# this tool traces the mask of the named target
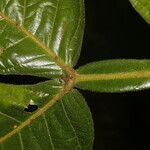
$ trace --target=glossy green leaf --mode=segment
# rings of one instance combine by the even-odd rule
[[[94,62],[81,67],[77,70],[78,74],[77,75],[76,83],[76,87],[87,90],[102,92],[118,92],[135,91],[150,88],[150,60],[107,60],[109,61],[104,61]]]
[[[79,57],[82,40],[84,25],[84,11],[83,0],[34,0],[30,1],[24,0],[1,0],[0,3],[0,74],[27,74],[40,76],[47,77],[54,77],[62,75],[62,70],[60,65],[58,65],[57,60],[61,58],[67,64],[74,66],[76,63]]]
[[[0,137],[1,137],[7,134],[11,131],[12,131],[13,127],[14,126],[18,125],[32,115],[32,114],[25,112],[24,109],[27,108],[30,103],[38,106],[38,108],[40,108],[44,105],[56,95],[61,90],[62,86],[58,81],[48,81],[46,82],[45,82],[33,85],[14,85],[4,84],[0,83],[0,130]]]
[[[57,81],[49,81],[35,85],[25,86],[12,85],[0,84],[0,98],[1,96],[0,105],[0,150],[29,150],[27,149],[35,150],[52,150],[56,149],[69,150],[77,150],[81,149],[85,150],[89,150],[92,148],[93,136],[93,127],[91,115],[88,107],[83,97],[77,90],[73,90],[63,97],[61,101],[56,104],[45,111],[43,109],[61,90],[63,88],[61,84]],[[32,113],[23,111],[30,103],[38,105],[38,110]]]
[[[150,24],[150,1],[148,0],[130,0],[130,1],[133,6],[142,17]]]
[[[34,0],[30,1],[24,0],[0,0],[0,74],[6,75],[11,74],[20,74],[38,76],[50,78],[56,77],[57,79],[33,85],[13,85],[0,83],[0,149],[3,150],[52,150],[56,149],[61,150],[88,150],[92,149],[93,137],[93,124],[90,111],[83,97],[77,90],[73,90],[74,80],[74,70],[70,67],[75,65],[79,57],[83,35],[84,23],[84,6],[83,0]],[[39,109],[32,111],[28,109],[33,106]],[[67,78],[62,76],[64,72],[68,75]]]

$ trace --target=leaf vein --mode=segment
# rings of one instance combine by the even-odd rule
[[[123,79],[142,78],[150,78],[150,71],[148,70],[146,71],[142,71],[126,72],[111,73],[105,74],[104,73],[98,74],[77,74],[76,83],[78,82],[87,81],[95,81],[102,80],[100,81],[105,80],[116,80]]]
[[[61,102],[61,104],[63,109],[66,117],[73,131],[77,141],[77,143],[80,149],[81,149],[81,147],[78,137],[76,133],[76,131],[69,118],[64,105],[63,103],[63,99]],[[73,136],[73,138],[74,138],[74,137]]]
[[[22,138],[21,132],[18,133],[19,137],[20,145],[22,150],[24,150],[24,146]]]
[[[26,13],[27,1],[28,0],[24,0],[23,15],[23,23],[21,24],[24,24],[25,20]]]
[[[15,46],[26,39],[27,38],[29,37],[27,36],[17,41],[4,49],[2,50],[4,51]]]
[[[58,11],[60,0],[57,0],[57,4],[55,13],[52,25],[51,29],[52,29],[50,34],[50,38],[49,41],[51,42],[54,30],[54,27],[56,20],[58,12]]]
[[[18,120],[13,117],[1,112],[0,110],[0,115],[8,118],[17,122],[17,123],[21,123],[22,122]]]
[[[32,131],[31,127],[29,125],[28,128],[30,132],[31,132],[32,136],[33,137],[35,141],[38,146],[39,149],[42,150],[41,146],[39,145],[41,144],[39,144],[37,139]]]
[[[45,115],[43,112],[43,117],[46,127],[48,135],[52,148],[52,150],[56,149],[54,148],[54,144],[53,144],[51,135],[50,131],[48,127],[48,123]]]
[[[82,5],[81,7],[82,3],[81,5],[82,1],[81,0],[80,5],[80,9],[79,14],[80,12],[79,16],[78,23],[74,33],[72,37],[72,39],[71,37],[69,44],[70,42],[69,47],[70,49],[70,46],[73,40],[74,39],[77,32],[80,27],[82,19],[81,17],[82,15]],[[69,56],[67,55],[65,56],[68,56],[67,63],[71,64],[71,61]]]

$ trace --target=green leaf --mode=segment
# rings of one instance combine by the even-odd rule
[[[9,133],[13,128],[13,126],[20,125],[21,122],[23,122],[31,116],[32,114],[25,112],[24,109],[27,108],[30,103],[33,104],[37,105],[39,109],[45,105],[50,100],[63,88],[63,85],[60,84],[59,81],[49,81],[45,82],[33,85],[14,85],[4,84],[0,83],[0,128],[4,130],[0,130],[0,137],[1,137]]]
[[[12,85],[0,84],[0,88],[1,92],[0,95],[1,99],[0,104],[0,141],[0,149],[5,150],[19,150],[23,149],[40,150],[55,150],[53,149],[77,150],[81,149],[86,150],[90,150],[92,146],[93,138],[93,125],[91,115],[88,107],[83,97],[77,90],[73,90],[64,96],[58,103],[51,107],[50,103],[53,103],[53,99],[55,99],[61,91],[62,85],[57,81],[50,81],[42,83],[36,85],[24,86]],[[32,113],[25,112],[24,110],[31,101],[38,105],[38,110]]]
[[[0,149],[5,150],[29,150],[27,149],[36,150],[58,149],[67,150],[88,150],[92,149],[93,137],[93,125],[91,113],[83,97],[78,91],[73,89],[75,77],[75,73],[71,66],[75,65],[79,57],[83,35],[84,23],[84,6],[83,0],[34,0],[30,1],[24,0],[0,0],[0,74],[6,75],[11,74],[31,75],[57,79],[33,85],[13,85],[0,83]],[[29,113],[29,107],[34,106],[39,108]],[[68,76],[62,76],[65,72]]]
[[[94,62],[81,67],[77,70],[76,85],[77,88],[88,90],[100,92],[118,92],[135,91],[150,88],[150,60],[134,60],[130,59],[132,60],[113,60]]]
[[[27,74],[45,77],[59,77],[62,73],[62,69],[65,64],[62,65],[62,60],[67,64],[74,66],[78,59],[80,52],[83,34],[84,24],[84,11],[83,0],[31,0],[33,1],[21,0],[16,1],[12,0],[1,0],[0,3],[0,67],[0,74]]]
[[[145,20],[146,21],[150,24],[150,1],[148,0],[130,0],[130,1],[133,6],[137,11]]]

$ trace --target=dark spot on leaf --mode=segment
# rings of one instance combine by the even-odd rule
[[[58,58],[57,54],[54,58],[56,61]]]
[[[46,78],[39,77],[27,75],[0,75],[0,82],[2,83],[13,84],[18,85],[27,84],[31,85],[29,84],[35,84],[49,80]]]
[[[37,105],[33,105],[29,104],[27,108],[24,109],[25,112],[31,112],[31,113],[37,110],[38,108],[38,106]]]
[[[20,26],[19,25],[16,21],[15,24],[16,26]]]

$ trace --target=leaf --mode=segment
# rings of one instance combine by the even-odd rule
[[[134,60],[131,59],[127,60],[113,60],[94,62],[81,67],[77,70],[78,73],[76,79],[76,87],[77,87],[81,89],[94,91],[101,92],[118,92],[135,91],[150,88],[150,60]]]
[[[78,150],[80,149],[85,150],[90,150],[92,146],[93,138],[93,125],[91,115],[88,107],[84,99],[80,93],[76,90],[71,91],[62,98],[63,99],[46,111],[43,111],[45,106],[39,105],[42,103],[55,96],[55,95],[60,89],[61,85],[60,85],[55,81],[51,87],[52,83],[41,83],[40,85],[28,86],[15,86],[8,88],[9,85],[1,85],[0,87],[10,91],[5,91],[8,95],[8,102],[5,96],[1,102],[0,109],[0,125],[2,130],[0,130],[0,135],[3,136],[0,140],[1,145],[0,149],[5,150],[19,150],[23,149],[42,150],[55,150],[53,149]],[[23,112],[23,107],[27,102],[27,98],[28,100],[32,99],[38,104],[39,108],[34,114]],[[12,102],[15,96],[15,102],[17,97],[18,104]],[[19,87],[19,92],[17,93],[13,91],[17,89]],[[47,95],[41,98],[42,93]],[[11,94],[8,93],[11,91]]]
[[[52,77],[59,77],[62,73],[62,68],[67,64],[74,66],[76,63],[79,57],[82,40],[84,25],[84,9],[82,0],[34,0],[30,1],[24,0],[1,0],[0,3],[0,67],[0,74],[27,74],[45,77],[51,78]],[[64,60],[65,64],[61,61]]]
[[[30,103],[33,103],[39,107],[37,108],[40,108],[44,106],[50,100],[63,88],[63,85],[60,84],[59,81],[49,81],[45,82],[33,85],[14,85],[4,84],[0,83],[0,128],[4,130],[0,130],[0,137],[4,136],[5,135],[13,129],[13,126],[17,125],[17,126],[22,122],[23,122],[31,116],[32,114],[25,112],[24,109],[27,108]]]
[[[0,74],[6,75],[11,74],[20,74],[38,76],[57,79],[33,85],[13,85],[0,83],[0,149],[5,150],[21,150],[25,149],[38,150],[56,149],[75,150],[89,150],[92,148],[93,138],[93,126],[91,114],[87,105],[83,97],[77,90],[73,90],[75,74],[71,66],[75,65],[79,57],[83,35],[84,23],[84,11],[83,0],[34,0],[30,1],[24,0],[0,0]],[[30,112],[28,108],[32,106],[36,106],[37,110]],[[65,72],[68,76],[62,76]]]
[[[150,4],[149,0],[130,0],[130,1],[133,6],[137,11],[145,20],[147,22],[150,24]]]

